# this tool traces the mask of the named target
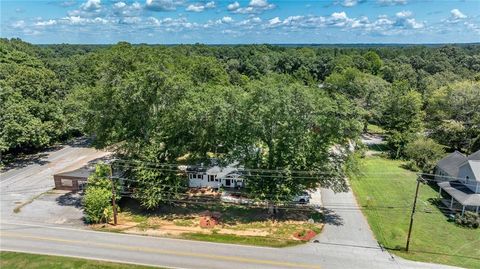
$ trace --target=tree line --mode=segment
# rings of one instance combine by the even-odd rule
[[[238,160],[247,168],[274,171],[270,178],[258,174],[252,182],[251,192],[265,200],[280,201],[296,194],[299,190],[314,188],[320,184],[340,190],[345,188],[344,174],[350,153],[332,154],[334,148],[345,148],[372,124],[384,128],[390,156],[394,158],[412,158],[420,169],[429,170],[433,161],[424,156],[440,156],[443,150],[469,153],[480,149],[480,45],[424,47],[333,48],[311,47],[286,47],[266,45],[211,46],[199,45],[158,46],[121,43],[106,46],[62,45],[35,46],[17,39],[0,39],[0,152],[7,154],[38,149],[70,137],[84,134],[93,136],[95,146],[101,148],[113,145],[122,158],[154,163],[198,163],[213,156],[226,163]],[[136,194],[144,207],[153,208],[179,190],[182,183],[177,174],[167,170],[153,169],[141,163],[128,171],[135,180]],[[300,178],[290,173],[297,170],[317,172],[316,176]]]

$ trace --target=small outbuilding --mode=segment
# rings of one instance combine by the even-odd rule
[[[88,177],[94,172],[94,167],[82,167],[75,170],[63,172],[54,175],[55,189],[60,190],[78,191],[83,190],[86,185]]]

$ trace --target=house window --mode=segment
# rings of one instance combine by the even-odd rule
[[[216,175],[210,175],[209,174],[208,179],[209,182],[218,181],[216,178]]]
[[[189,174],[189,179],[193,179],[193,174]]]
[[[72,187],[73,185],[73,181],[69,179],[61,179],[61,185],[63,186]]]

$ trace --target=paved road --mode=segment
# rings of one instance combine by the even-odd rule
[[[307,246],[277,249],[273,248],[254,247],[160,238],[98,232],[54,226],[26,224],[10,224],[4,221],[1,225],[0,237],[1,241],[0,250],[25,251],[36,253],[71,256],[140,264],[182,268],[214,269],[227,268],[233,269],[254,268],[365,268],[441,268],[440,266],[410,262],[404,263],[390,260],[377,249],[309,243]]]
[[[321,196],[325,207],[332,209],[329,220],[331,224],[327,225],[324,232],[318,239],[321,243],[310,243],[300,246],[281,249],[211,243],[90,231],[70,226],[67,221],[61,225],[52,224],[49,217],[22,217],[11,212],[17,202],[27,201],[29,198],[53,187],[52,174],[63,169],[74,169],[71,165],[100,157],[105,154],[84,147],[68,146],[57,151],[51,152],[39,162],[1,174],[1,192],[0,250],[20,251],[36,253],[68,256],[180,268],[207,268],[211,269],[222,268],[236,269],[253,268],[387,268],[442,268],[443,266],[392,259],[389,255],[378,248],[364,219],[359,210],[349,210],[345,207],[356,207],[352,194],[334,194],[324,189]]]

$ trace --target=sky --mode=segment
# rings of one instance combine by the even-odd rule
[[[20,38],[28,42],[39,44],[64,43],[87,44],[107,44],[125,41],[132,43],[170,44],[189,43],[222,44],[240,44],[263,43],[285,44],[382,43],[453,43],[480,42],[480,0],[282,0],[193,0],[73,0],[53,1],[47,0],[27,1],[0,0],[0,36],[4,38]]]

